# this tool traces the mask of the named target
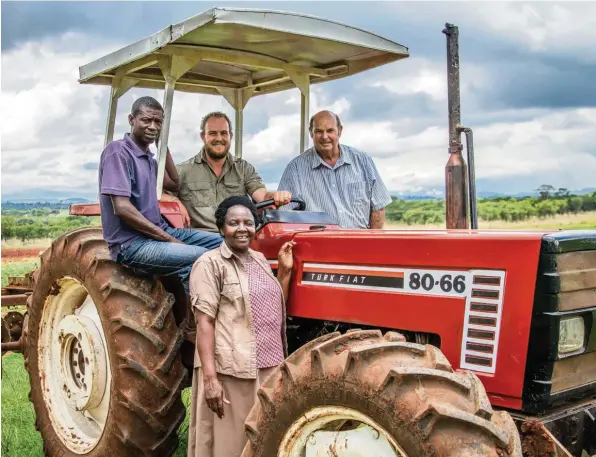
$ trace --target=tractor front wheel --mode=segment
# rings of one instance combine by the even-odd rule
[[[34,290],[27,303],[28,321],[25,331],[25,362],[31,385],[30,397],[36,413],[36,427],[43,439],[45,455],[50,457],[171,456],[178,445],[177,431],[186,414],[180,395],[188,374],[180,360],[179,351],[183,338],[171,311],[174,300],[158,280],[137,277],[110,260],[100,229],[81,229],[61,236],[42,254],[40,268],[33,274]]]
[[[433,346],[407,343],[402,335],[391,331],[383,336],[380,331],[356,331],[343,334],[335,332],[313,340],[289,356],[280,367],[265,380],[258,392],[259,400],[250,413],[245,425],[249,439],[242,457],[293,457],[333,455],[400,457],[520,457],[522,453],[518,434],[513,421],[507,413],[493,411],[480,381],[472,372],[456,373],[440,350]]]

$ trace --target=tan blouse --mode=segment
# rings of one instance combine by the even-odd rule
[[[255,379],[257,375],[257,342],[249,290],[247,273],[243,264],[224,242],[220,247],[205,253],[194,264],[189,278],[191,303],[196,317],[198,310],[215,319],[215,366],[218,373],[246,379]],[[249,254],[266,273],[274,280],[280,291],[282,314],[281,336],[283,345],[284,357],[287,357],[286,318],[286,311],[281,287],[265,258],[260,252],[249,249]],[[201,366],[197,346],[194,361],[195,368]]]

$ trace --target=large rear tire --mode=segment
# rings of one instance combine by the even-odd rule
[[[371,444],[363,455],[377,455],[373,442],[382,434],[392,446],[392,452],[377,454],[416,457],[522,457],[519,434],[510,416],[504,412],[494,412],[479,379],[471,372],[455,373],[444,355],[435,346],[407,343],[402,335],[390,331],[383,337],[379,330],[365,331],[355,330],[342,335],[337,332],[320,337],[297,350],[263,383],[258,393],[259,400],[251,411],[245,425],[249,439],[242,457],[275,457],[304,455],[307,444],[317,441],[313,433],[318,430],[337,430],[334,425],[343,421],[359,422],[373,429],[371,439],[362,434],[353,442],[369,439]],[[343,441],[334,440],[332,446],[342,446]]]
[[[36,414],[36,427],[43,439],[45,454],[50,457],[96,457],[171,456],[178,445],[177,430],[186,416],[180,393],[189,374],[180,361],[179,351],[184,336],[178,328],[171,310],[174,300],[157,279],[138,277],[111,261],[99,228],[75,230],[57,238],[42,255],[40,268],[33,274],[34,290],[27,303],[28,321],[25,331],[25,362],[31,385],[30,397]]]

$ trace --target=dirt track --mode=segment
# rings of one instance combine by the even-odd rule
[[[1,260],[3,263],[12,262],[19,262],[32,259],[36,259],[39,255],[44,249],[39,247],[27,248],[5,248],[3,247],[1,251]]]

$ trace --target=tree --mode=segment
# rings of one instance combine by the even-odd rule
[[[552,185],[543,184],[536,189],[540,196],[540,200],[545,200],[549,198],[555,189]]]

